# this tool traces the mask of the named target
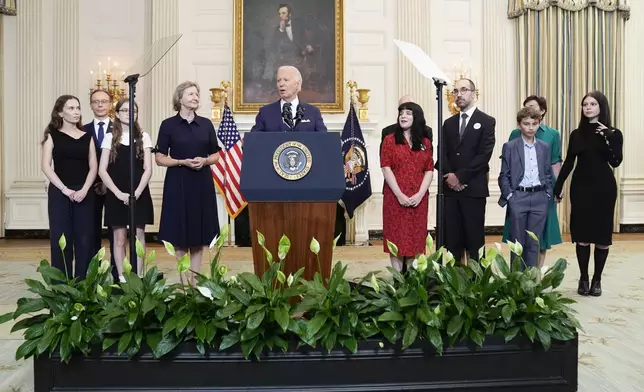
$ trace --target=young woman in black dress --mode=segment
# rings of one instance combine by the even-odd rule
[[[56,101],[51,113],[51,119],[44,133],[42,144],[41,169],[49,181],[48,192],[48,210],[51,250],[51,264],[67,274],[68,278],[75,277],[82,278],[86,276],[88,265],[93,256],[94,210],[94,192],[90,191],[94,183],[97,169],[96,152],[92,136],[83,130],[79,99],[71,95],[62,95]],[[66,244],[63,252],[59,245],[59,240],[64,233]]]
[[[123,272],[123,263],[126,252],[127,228],[130,222],[129,197],[131,192],[129,178],[130,147],[129,142],[129,100],[125,98],[119,101],[115,107],[116,115],[112,132],[105,135],[102,145],[102,151],[99,167],[99,174],[108,191],[105,203],[105,216],[104,221],[106,225],[112,227],[113,235],[114,258],[120,281],[124,281]],[[134,106],[134,136],[136,152],[135,171],[135,184],[139,185],[133,190],[136,198],[135,214],[136,236],[145,247],[145,225],[153,223],[154,219],[153,206],[148,184],[152,173],[152,143],[149,134],[142,131],[138,122],[138,105]],[[132,262],[133,270],[143,272],[143,260],[137,257],[136,268]]]
[[[569,138],[567,155],[554,189],[554,193],[560,202],[564,183],[577,161],[570,188],[571,207],[570,226],[572,242],[576,244],[576,250],[580,271],[578,294],[585,295],[600,296],[602,292],[601,285],[601,276],[612,242],[615,206],[617,197],[617,187],[612,168],[616,168],[621,164],[623,157],[622,153],[623,136],[621,131],[611,126],[610,110],[607,98],[600,91],[594,91],[585,95],[582,101],[582,109],[580,122],[578,128],[572,132]],[[590,285],[588,271],[590,255],[590,244],[594,244],[594,274]]]

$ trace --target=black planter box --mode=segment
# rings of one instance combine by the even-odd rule
[[[35,392],[56,391],[237,391],[245,390],[262,391],[300,391],[305,390],[338,391],[530,391],[538,392],[559,391],[577,391],[578,367],[578,340],[555,342],[547,352],[539,345],[518,338],[506,344],[500,337],[488,337],[482,349],[468,343],[445,349],[442,356],[437,355],[426,341],[420,341],[404,351],[387,343],[381,348],[378,340],[360,342],[358,354],[351,354],[344,350],[325,351],[305,347],[285,353],[273,352],[265,354],[260,361],[244,359],[239,351],[206,353],[206,357],[201,356],[193,343],[182,343],[173,353],[156,361],[148,351],[143,351],[132,360],[109,351],[86,357],[74,356],[68,364],[61,363],[59,355],[43,356],[34,360]]]

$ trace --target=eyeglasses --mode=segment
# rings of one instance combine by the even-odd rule
[[[101,104],[105,105],[111,102],[108,100],[93,100],[92,99],[91,104],[96,105]]]
[[[471,92],[474,91],[474,90],[466,88],[462,88],[460,89],[454,89],[451,93],[456,96],[456,95],[463,94],[463,95],[467,93],[467,92]]]
[[[129,109],[122,109],[118,110],[118,112],[123,113],[129,113]],[[134,110],[134,114],[138,114],[138,110]]]

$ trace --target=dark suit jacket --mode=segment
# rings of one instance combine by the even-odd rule
[[[92,136],[95,145],[97,161],[97,164],[99,164],[102,150],[101,147],[98,143],[96,131],[94,125],[94,121],[91,122],[84,125],[84,131]],[[109,123],[106,130],[105,129],[105,134],[112,132],[113,120],[110,119]],[[97,175],[94,183],[98,183],[102,182],[99,176]]]
[[[382,144],[386,136],[392,133],[394,133],[395,129],[396,129],[397,123],[395,123],[383,128],[381,138],[380,151],[382,148]],[[430,142],[433,142],[433,132],[431,127],[427,126],[425,126],[425,133],[424,133],[427,138],[429,138]]]
[[[501,157],[501,169],[498,180],[501,193],[498,203],[502,208],[506,205],[510,194],[516,191],[524,177],[525,167],[525,154],[523,137],[519,137],[504,144]],[[550,197],[552,194],[552,170],[550,148],[548,144],[538,139],[535,139],[535,147],[536,151],[540,183],[546,186],[546,192]]]
[[[251,132],[287,132],[292,130],[284,123],[282,118],[280,101],[275,102],[261,107],[256,117],[255,125],[251,128]],[[303,111],[303,116],[302,121],[295,125],[293,131],[300,132],[326,132],[327,128],[324,124],[320,111],[317,107],[300,101]]]
[[[445,162],[441,162],[440,157],[436,165],[437,169],[442,168],[445,174],[454,173],[461,183],[468,186],[460,192],[456,192],[448,186],[444,186],[444,195],[449,196],[474,197],[481,198],[489,196],[488,178],[489,164],[495,144],[495,131],[496,119],[477,109],[473,112],[461,140],[459,136],[459,114],[450,117],[443,123],[443,129],[445,140],[444,153],[446,158]]]

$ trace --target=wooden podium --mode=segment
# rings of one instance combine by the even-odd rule
[[[336,207],[345,189],[344,171],[342,161],[340,135],[336,133],[288,132],[254,132],[245,134],[240,189],[248,202],[254,267],[255,273],[260,276],[267,267],[265,251],[258,242],[257,232],[262,233],[265,239],[265,247],[272,253],[273,261],[278,261],[278,243],[283,234],[290,238],[291,248],[285,260],[283,271],[287,276],[304,266],[303,278],[311,280],[318,269],[317,257],[310,249],[311,239],[316,238],[320,245],[319,261],[323,277],[329,277],[331,270]]]

